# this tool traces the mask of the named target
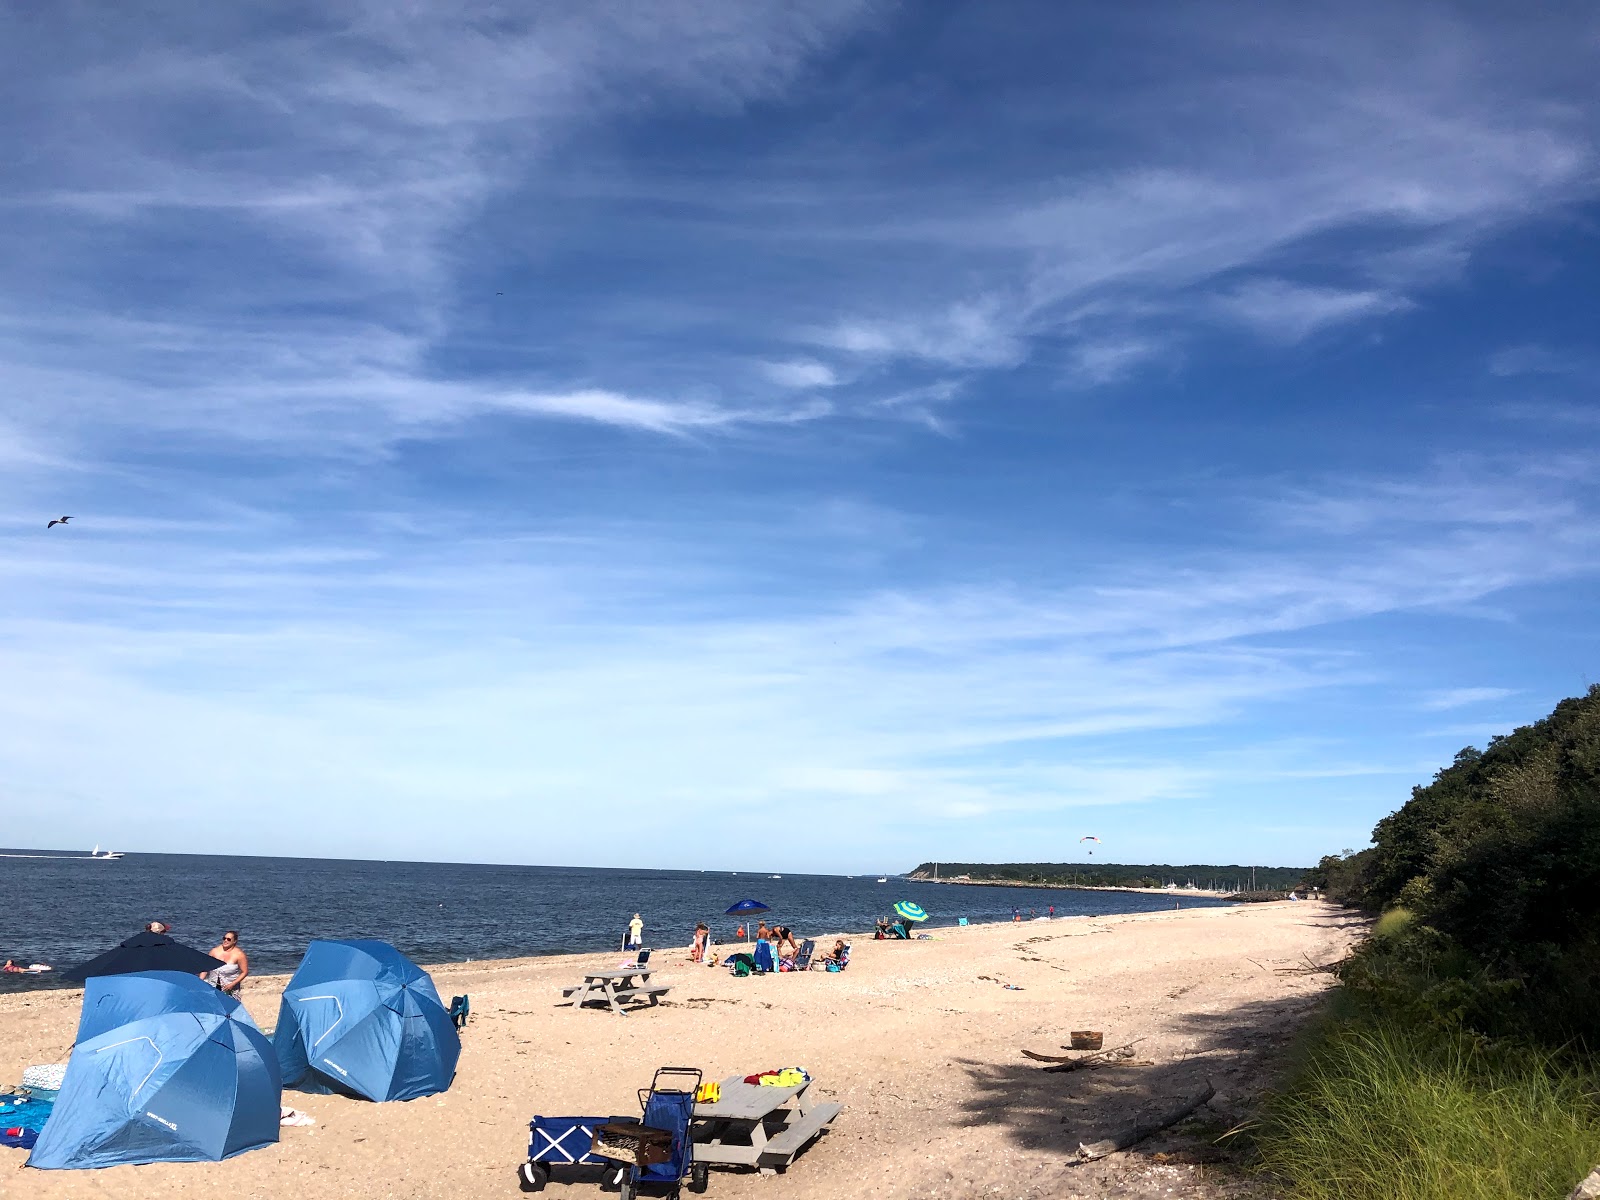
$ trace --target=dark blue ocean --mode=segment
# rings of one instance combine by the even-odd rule
[[[144,854],[116,860],[0,858],[0,959],[48,963],[59,971],[90,958],[159,919],[171,924],[174,937],[207,951],[226,928],[237,928],[255,973],[291,972],[311,938],[375,937],[392,943],[421,963],[619,949],[626,923],[636,910],[644,917],[649,946],[688,946],[696,921],[706,920],[718,940],[730,939],[737,922],[721,914],[746,896],[771,906],[773,920],[791,926],[797,934],[867,930],[900,899],[915,901],[931,915],[924,928],[955,924],[963,915],[974,923],[1011,920],[1013,907],[1068,916],[1140,912],[1172,907],[1173,897],[1137,893],[979,887],[857,877],[787,874],[782,879],[747,873]],[[49,977],[0,976],[0,991],[53,984]],[[1185,907],[1228,902],[1185,897]]]

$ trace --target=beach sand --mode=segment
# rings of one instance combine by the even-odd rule
[[[814,1093],[846,1106],[831,1128],[779,1176],[713,1169],[708,1196],[729,1198],[1204,1197],[1256,1195],[1195,1158],[1205,1139],[1168,1135],[1096,1164],[1065,1165],[1076,1146],[1214,1083],[1219,1095],[1199,1118],[1216,1133],[1243,1117],[1279,1062],[1279,1053],[1330,982],[1327,974],[1280,974],[1277,970],[1338,959],[1363,927],[1355,916],[1323,903],[1282,903],[932,930],[928,941],[878,942],[856,935],[849,970],[735,979],[726,970],[690,965],[682,949],[657,948],[654,981],[673,985],[665,1003],[624,1016],[562,1005],[560,988],[578,982],[585,967],[618,965],[613,953],[443,965],[430,968],[442,996],[470,992],[473,1011],[455,1084],[446,1095],[390,1105],[286,1092],[284,1101],[316,1117],[315,1128],[284,1128],[281,1143],[217,1164],[165,1164],[74,1173],[22,1170],[22,1151],[0,1149],[0,1197],[331,1197],[464,1198],[518,1196],[514,1169],[525,1157],[532,1114],[632,1112],[656,1065],[698,1065],[710,1080],[796,1063],[811,1071]],[[0,995],[0,1081],[15,1081],[28,1064],[65,1060],[72,1039],[81,992]],[[1070,1029],[1104,1030],[1107,1047],[1138,1039],[1138,1066],[1052,1074],[1020,1055],[1020,1047],[1059,1055]],[[284,977],[252,978],[244,1003],[264,1028],[273,1026]],[[543,1194],[557,1198],[598,1195],[594,1181],[557,1182]]]

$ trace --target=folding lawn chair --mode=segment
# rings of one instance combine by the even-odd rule
[[[807,939],[802,942],[795,959],[793,970],[798,971],[805,971],[810,969],[816,946],[814,939]]]

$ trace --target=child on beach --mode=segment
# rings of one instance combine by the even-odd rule
[[[704,961],[705,954],[709,932],[708,928],[703,922],[696,925],[690,956],[690,961],[698,963]]]

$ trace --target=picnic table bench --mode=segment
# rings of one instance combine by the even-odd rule
[[[815,1102],[808,1098],[810,1082],[784,1087],[746,1083],[740,1075],[722,1081],[720,1099],[715,1103],[700,1103],[695,1106],[694,1158],[696,1162],[757,1167],[765,1175],[787,1168],[797,1154],[842,1112],[842,1105],[832,1102]]]
[[[575,1008],[580,1008],[587,1003],[605,1001],[613,1011],[620,1014],[626,1011],[622,1002],[632,1000],[647,999],[652,1006],[657,1005],[662,997],[670,991],[670,985],[650,984],[651,971],[647,966],[603,971],[586,972],[584,983],[563,989],[563,995],[570,999]]]

